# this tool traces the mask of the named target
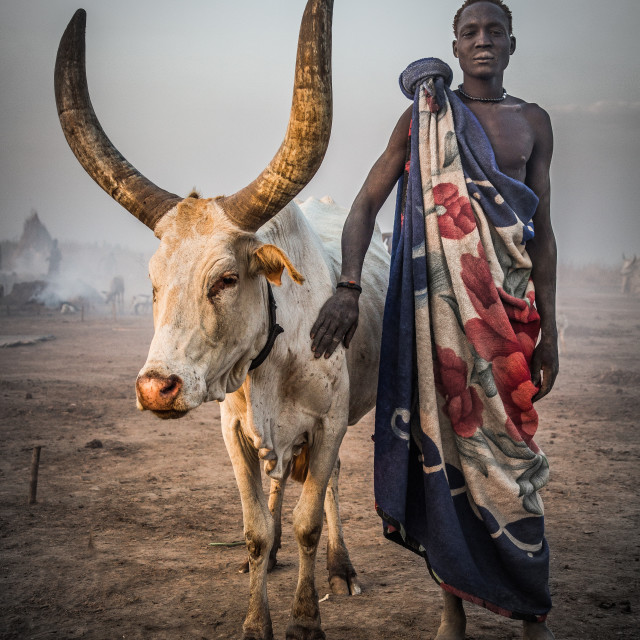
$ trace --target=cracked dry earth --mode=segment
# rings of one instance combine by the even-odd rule
[[[40,316],[0,316],[1,335],[56,335],[54,340],[1,349],[0,424],[0,638],[225,639],[239,638],[248,595],[248,576],[237,572],[246,555],[243,547],[211,545],[243,540],[239,497],[220,432],[218,405],[207,404],[181,420],[165,422],[135,410],[133,383],[152,335],[151,317],[78,318],[43,312]],[[551,585],[555,606],[548,619],[559,640],[639,638],[640,510],[637,493],[640,446],[640,300],[625,298],[610,287],[561,287],[559,308],[568,321],[560,375],[553,393],[539,405],[541,430],[537,439],[551,462],[551,481],[543,493],[552,558]],[[346,540],[363,588],[360,597],[331,596],[319,605],[328,640],[431,639],[438,625],[440,596],[421,559],[383,539],[372,501],[373,414],[348,431],[342,449],[341,501]],[[297,575],[297,554],[289,516],[301,489],[288,486],[280,563],[270,577],[269,592],[275,637],[283,639]],[[468,639],[503,640],[520,637],[520,624],[468,605]],[[31,451],[36,444],[42,446],[37,504],[27,505]],[[318,591],[322,598],[328,591],[323,539],[317,570]]]

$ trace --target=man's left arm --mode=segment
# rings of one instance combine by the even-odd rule
[[[530,121],[535,131],[535,144],[527,166],[526,184],[539,196],[539,204],[533,218],[535,237],[527,243],[527,250],[533,265],[531,276],[535,287],[536,295],[536,304],[541,320],[541,335],[540,340],[534,351],[531,362],[532,381],[540,389],[533,399],[534,403],[547,395],[553,386],[559,370],[556,318],[556,275],[557,249],[550,216],[550,166],[553,149],[553,136],[549,115],[537,105],[531,105]]]

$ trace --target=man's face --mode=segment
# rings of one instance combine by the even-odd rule
[[[515,50],[515,38],[509,34],[507,17],[501,8],[494,4],[487,2],[478,2],[467,7],[460,16],[457,37],[453,44],[453,52],[458,59],[463,72],[471,77],[488,78],[501,74],[508,65],[510,56]]]

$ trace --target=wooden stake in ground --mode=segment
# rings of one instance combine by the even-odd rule
[[[39,465],[41,449],[41,446],[35,446],[32,453],[31,468],[30,493],[29,496],[29,504],[34,504],[37,502],[36,497]]]

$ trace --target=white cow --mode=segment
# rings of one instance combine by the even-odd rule
[[[73,152],[96,182],[148,226],[161,241],[150,263],[155,331],[147,361],[136,379],[138,406],[166,418],[180,417],[209,399],[221,402],[222,430],[240,491],[249,559],[250,591],[248,613],[243,626],[245,639],[272,639],[265,575],[280,542],[279,517],[284,483],[293,466],[302,467],[303,491],[294,512],[294,529],[299,548],[299,578],[286,638],[302,640],[323,639],[313,570],[325,509],[328,523],[328,563],[332,586],[345,593],[359,590],[342,536],[338,507],[338,451],[348,424],[353,424],[374,405],[383,307],[389,259],[378,231],[364,265],[359,328],[348,350],[339,347],[330,358],[314,359],[308,334],[320,308],[334,290],[339,272],[339,237],[346,212],[327,199],[298,204],[292,200],[319,168],[329,139],[331,117],[330,40],[332,0],[309,0],[302,20],[291,117],[284,142],[270,164],[254,182],[232,196],[207,199],[196,197],[181,198],[157,187],[129,165],[105,136],[90,105],[84,69],[84,12],[77,11],[61,41],[56,66],[56,96],[61,123]],[[273,483],[269,504],[261,487],[260,460]],[[278,338],[278,324],[285,330]]]

